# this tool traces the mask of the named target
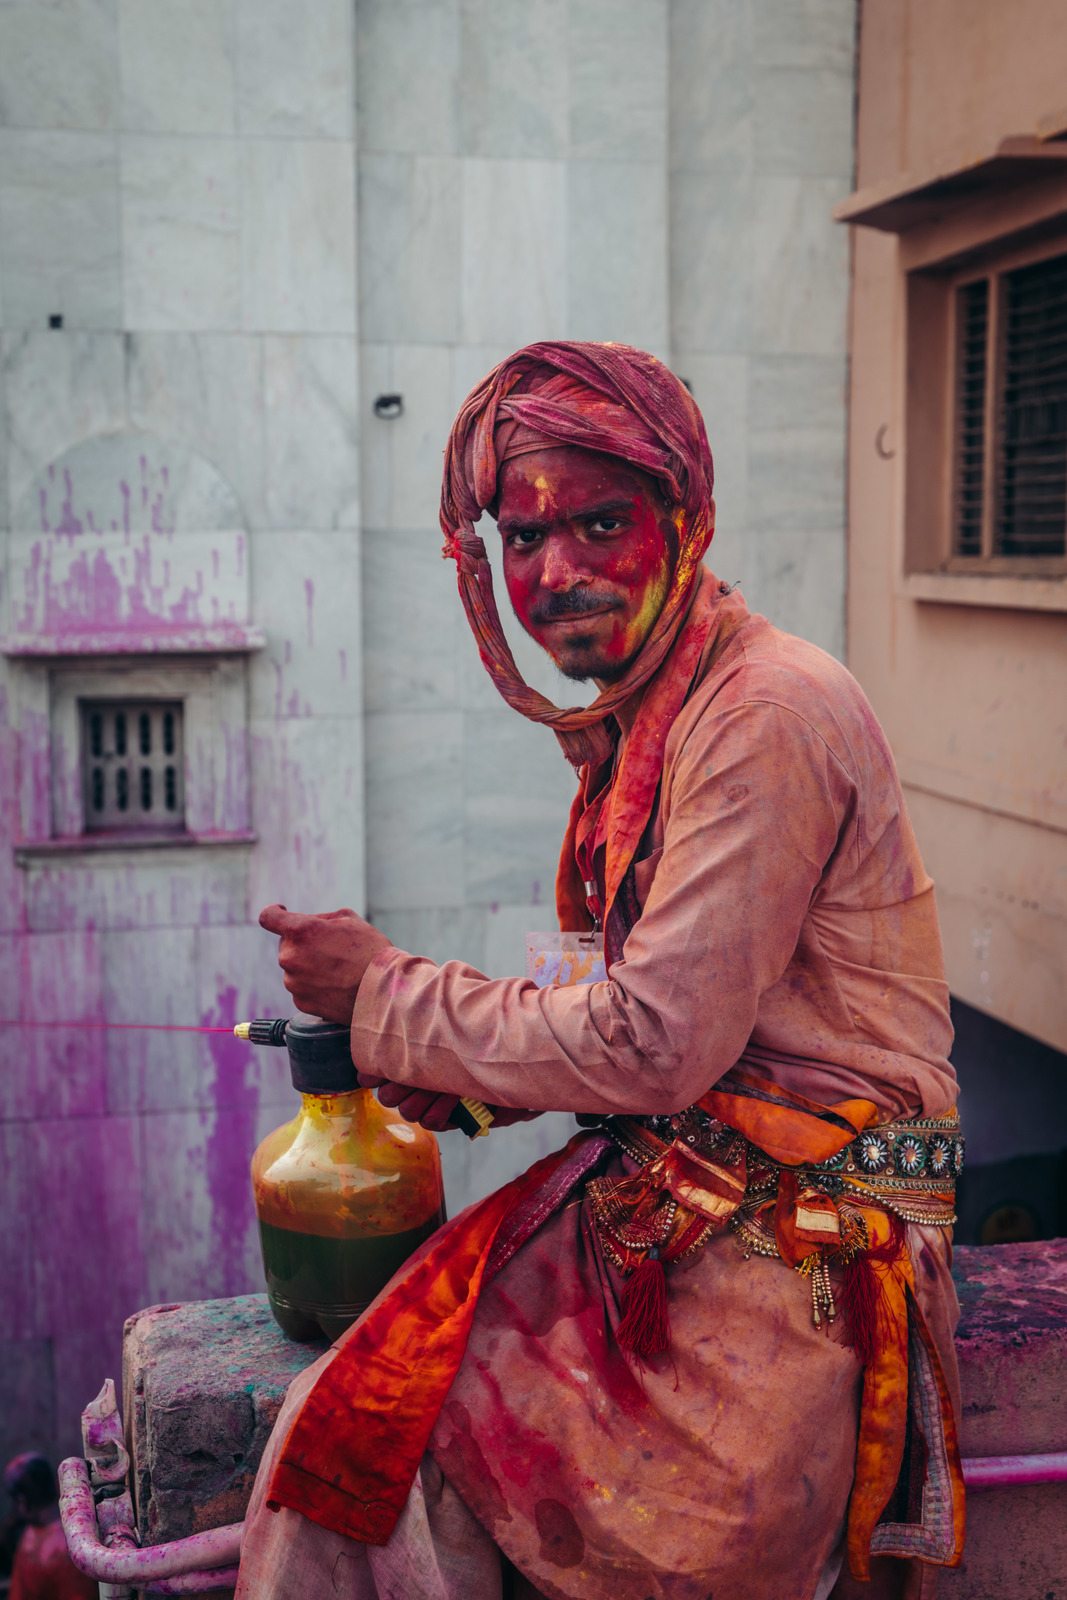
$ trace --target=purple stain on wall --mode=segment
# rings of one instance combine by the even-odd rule
[[[247,1081],[254,1069],[252,1046],[234,1037],[220,1034],[208,1036],[208,1047],[216,1070],[211,1089],[214,1108],[213,1124],[205,1145],[205,1179],[211,1207],[215,1293],[222,1296],[247,1292],[246,1251],[248,1236],[254,1222],[254,1209],[248,1168],[256,1145],[256,1128],[259,1099],[257,1084]],[[232,1028],[237,1021],[237,987],[229,986],[218,995],[216,1006],[201,1016],[201,1026]]]
[[[63,474],[65,491],[65,495],[61,505],[60,519],[55,532],[73,537],[84,532],[84,525],[76,516],[73,509],[73,488],[71,476],[69,469],[65,469]]]

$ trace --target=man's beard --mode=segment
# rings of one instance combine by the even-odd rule
[[[603,683],[616,683],[625,675],[633,661],[633,656],[622,662],[605,658],[595,650],[595,635],[572,636],[567,645],[568,664],[556,660],[557,668],[566,679],[581,683],[596,679]],[[605,594],[580,588],[547,596],[530,613],[530,622],[542,624],[564,618],[579,617],[590,612],[602,612],[606,609],[623,609],[624,603],[616,594]],[[583,657],[585,651],[593,652]]]

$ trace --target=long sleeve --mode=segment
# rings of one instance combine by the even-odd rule
[[[441,966],[392,948],[376,958],[359,989],[352,1029],[354,1057],[365,1070],[415,1086],[473,1096],[499,1105],[592,1112],[654,1113],[677,1110],[693,1102],[736,1061],[752,1032],[761,995],[780,980],[796,950],[809,905],[855,802],[855,787],[837,756],[800,714],[779,704],[758,700],[702,714],[673,761],[661,859],[641,916],[607,982],[573,989],[540,989],[523,979],[490,980],[459,962]]]

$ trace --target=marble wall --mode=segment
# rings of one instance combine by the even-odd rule
[[[848,237],[830,218],[831,208],[851,190],[856,0],[670,0],[670,311],[672,360],[703,408],[716,461],[718,530],[708,561],[723,578],[740,583],[750,606],[841,658],[844,653],[844,467],[847,369]]]
[[[219,1035],[106,1031],[104,1021],[228,1026],[245,1014],[288,1009],[271,940],[254,925],[259,905],[277,898],[296,908],[364,902],[353,24],[349,0],[63,0],[55,5],[9,0],[0,6],[0,531],[3,565],[0,676],[0,1123],[6,1352],[0,1353],[0,1446],[74,1448],[80,1408],[118,1364],[122,1319],[148,1302],[254,1290],[261,1280],[246,1169],[257,1138],[288,1116],[295,1101],[283,1059]],[[149,681],[155,686],[205,680],[217,709],[224,679],[232,713],[213,768],[216,837],[198,847],[50,851],[51,835],[70,831],[54,798],[49,722],[73,666],[87,685]],[[201,749],[190,750],[190,823],[210,812]],[[85,625],[92,657],[48,659]],[[211,620],[230,620],[229,653],[211,655]],[[179,462],[200,494],[155,492],[177,482]],[[43,1020],[88,1020],[89,1029],[28,1027]],[[133,484],[134,522],[113,509]],[[136,487],[152,489],[139,524]]]
[[[0,1364],[0,1443],[74,1445],[77,1411],[116,1362],[121,1319],[145,1303],[257,1288],[259,1276],[246,1175],[251,1146],[292,1104],[281,1062],[219,1036],[29,1028],[45,1018],[227,1025],[243,1013],[287,1008],[258,906],[363,906],[399,944],[438,959],[463,958],[494,977],[521,971],[524,931],[554,925],[552,879],[574,778],[550,735],[507,710],[481,668],[440,549],[437,506],[443,444],[456,407],[489,366],[527,340],[553,335],[629,340],[672,362],[704,407],[718,464],[720,529],[711,564],[776,621],[840,652],[843,585],[842,478],[847,241],[828,219],[851,174],[853,0],[53,0],[0,0],[0,636],[0,1133],[8,1226],[0,1250],[9,1343]],[[192,510],[141,529],[152,591],[128,589],[85,672],[195,670],[179,652],[170,590],[180,591],[194,630],[221,616],[244,634],[215,660],[244,711],[208,765],[229,788],[218,816],[247,815],[256,838],[97,853],[44,848],[68,812],[54,802],[52,704],[74,692],[47,619],[97,616],[77,577],[104,560],[110,593],[133,559],[122,527],[90,527],[84,507],[115,503],[130,460],[154,483],[179,460],[213,488],[212,515]],[[443,1145],[452,1212],[565,1138],[573,1123],[561,1113],[472,1145],[454,1134]],[[529,680],[560,701],[580,697],[522,635],[514,648]],[[375,397],[402,394],[402,416],[376,416]]]

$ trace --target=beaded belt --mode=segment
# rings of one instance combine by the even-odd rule
[[[588,1190],[604,1254],[628,1277],[647,1261],[676,1262],[696,1252],[713,1233],[729,1224],[745,1254],[780,1256],[812,1280],[813,1322],[835,1315],[828,1263],[849,1265],[869,1249],[871,1208],[904,1222],[948,1228],[954,1224],[954,1184],[963,1166],[964,1144],[955,1110],[944,1117],[896,1120],[864,1130],[838,1154],[823,1162],[787,1167],[699,1106],[671,1116],[607,1118],[604,1128],[615,1144],[643,1170],[634,1178],[592,1180]],[[678,1182],[670,1151],[687,1152],[699,1177]],[[787,1193],[790,1226],[782,1233],[780,1191]]]

